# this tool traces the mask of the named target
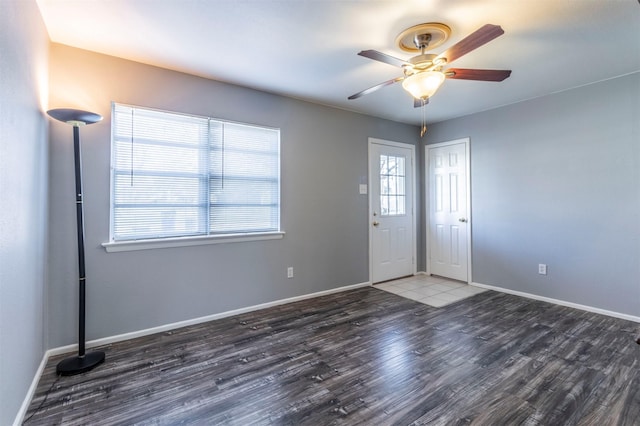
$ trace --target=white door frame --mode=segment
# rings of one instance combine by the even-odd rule
[[[429,178],[430,174],[429,167],[430,162],[429,151],[431,148],[435,148],[464,143],[465,149],[466,164],[465,164],[467,179],[466,183],[467,187],[466,195],[467,207],[466,217],[468,218],[467,237],[467,281],[470,285],[473,282],[472,277],[471,241],[472,229],[473,222],[472,218],[471,193],[471,180],[470,165],[471,161],[470,154],[470,137],[460,139],[433,144],[425,145],[425,163],[424,167],[425,173],[425,190],[424,194],[425,198],[425,214],[426,242],[425,246],[426,266],[426,271],[427,275],[431,275],[430,248],[430,211],[429,207],[430,193],[430,185]]]
[[[413,242],[412,247],[412,272],[415,276],[417,272],[417,235],[416,202],[417,198],[416,187],[417,166],[415,145],[369,137],[368,140],[367,173],[368,187],[371,188],[371,169],[370,160],[372,144],[376,144],[402,148],[411,150],[412,162],[412,225],[413,229],[412,238]],[[375,209],[373,205],[375,201],[372,196],[370,189],[368,192],[369,205],[367,219],[369,247],[369,284],[372,284],[373,274],[373,239],[371,222],[373,213]]]

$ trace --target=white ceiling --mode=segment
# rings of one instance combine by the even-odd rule
[[[402,75],[401,69],[358,56],[360,50],[373,49],[404,59],[411,56],[395,46],[394,39],[405,28],[424,22],[442,22],[452,29],[450,40],[432,51],[438,54],[486,23],[501,25],[506,33],[454,62],[456,68],[513,69],[511,77],[501,83],[447,80],[426,108],[427,121],[431,123],[533,98],[640,70],[640,4],[638,0],[37,0],[52,41],[76,47],[270,92],[407,123],[420,124],[420,109],[413,108],[413,100],[398,83],[353,101],[346,100],[349,95],[386,80]]]

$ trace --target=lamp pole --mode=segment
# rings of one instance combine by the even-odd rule
[[[56,372],[61,375],[73,375],[83,373],[92,369],[105,360],[105,353],[101,351],[93,351],[86,354],[85,345],[85,329],[86,285],[84,242],[84,223],[81,156],[79,130],[80,126],[95,123],[103,119],[100,115],[85,111],[70,109],[54,109],[47,112],[53,118],[73,126],[75,179],[77,240],[78,254],[79,282],[78,330],[78,355],[65,358],[57,364]]]

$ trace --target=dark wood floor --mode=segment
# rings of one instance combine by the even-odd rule
[[[640,425],[640,347],[634,342],[640,326],[635,323],[490,291],[442,308],[435,308],[372,288],[364,288],[263,310],[106,346],[107,362],[85,375],[56,378],[55,365],[62,357],[50,358],[26,417],[28,425],[128,425],[208,424],[348,425],[469,425]]]

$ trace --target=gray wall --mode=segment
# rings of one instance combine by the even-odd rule
[[[46,100],[47,84],[48,37],[34,1],[2,1],[0,7],[0,398],[0,424],[7,425],[13,422],[45,351],[43,323],[45,280],[47,221],[47,140],[46,121],[41,110],[41,101]]]
[[[480,283],[562,300],[640,317],[640,120],[640,72],[630,75],[497,109],[432,125],[427,135],[427,144],[467,137],[471,139],[472,233],[473,281]],[[537,263],[548,263],[548,276],[537,275]]]
[[[330,108],[59,45],[53,44],[51,48],[51,107],[76,107],[98,112],[105,117],[104,121],[81,129],[83,151],[86,228],[86,249],[88,297],[87,338],[92,339],[115,335],[276,300],[364,282],[369,280],[367,196],[358,194],[358,184],[367,174],[368,136],[417,145],[419,137],[416,127]],[[116,253],[108,253],[99,245],[109,238],[110,101],[203,115],[281,128],[282,186],[282,227],[286,234],[282,240],[161,249]],[[51,201],[49,329],[51,347],[75,343],[76,258],[71,129],[63,124],[51,123],[50,191]],[[295,278],[286,279],[287,266],[294,266]]]

